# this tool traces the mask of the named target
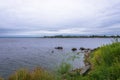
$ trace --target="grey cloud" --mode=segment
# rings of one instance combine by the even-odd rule
[[[90,3],[86,3],[89,1],[87,0],[82,0],[80,1],[84,3],[80,5],[79,0],[77,3],[77,0],[73,1],[72,0],[68,1],[58,1],[61,3],[58,5],[54,3],[58,3],[54,0],[52,0],[51,4],[48,3],[43,1],[45,5],[48,4],[49,7],[38,6],[37,2],[39,3],[42,1],[36,0],[35,1],[29,0],[31,1],[26,0],[27,3],[26,4],[23,0],[19,2],[20,1],[11,0],[14,2],[15,1],[16,4],[11,3],[13,2],[7,3],[7,0],[3,1],[0,0],[0,33],[1,37],[3,35],[27,35],[48,35],[49,33],[53,35],[56,34],[99,34],[116,34],[120,35],[120,31],[119,33],[120,27],[120,2],[119,0],[113,1],[115,0],[97,0],[99,1],[90,0]],[[63,5],[59,5],[63,2],[65,3]],[[56,8],[50,5],[53,5],[57,7],[58,8]],[[93,6],[93,2],[96,6],[96,7]],[[29,3],[29,5],[28,6],[28,1]],[[34,3],[31,3],[29,2],[33,2]],[[4,4],[1,3],[3,2]]]

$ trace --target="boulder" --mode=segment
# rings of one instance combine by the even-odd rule
[[[77,48],[73,48],[70,50],[75,51],[77,50]]]
[[[86,50],[85,49],[84,47],[80,47],[81,52],[82,50]]]
[[[55,49],[63,49],[63,47],[55,47]]]

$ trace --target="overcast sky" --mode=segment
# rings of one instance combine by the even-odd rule
[[[0,36],[34,36],[53,35],[57,35],[62,34],[69,35],[67,34],[80,35],[93,35],[91,34],[100,35],[120,35],[120,0],[0,0]]]

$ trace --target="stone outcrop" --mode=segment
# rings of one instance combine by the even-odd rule
[[[55,49],[63,50],[62,49],[64,48],[62,47],[58,46],[60,47],[55,47]]]

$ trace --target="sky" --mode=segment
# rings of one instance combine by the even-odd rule
[[[63,35],[120,35],[120,0],[0,0],[0,36],[36,36]]]

